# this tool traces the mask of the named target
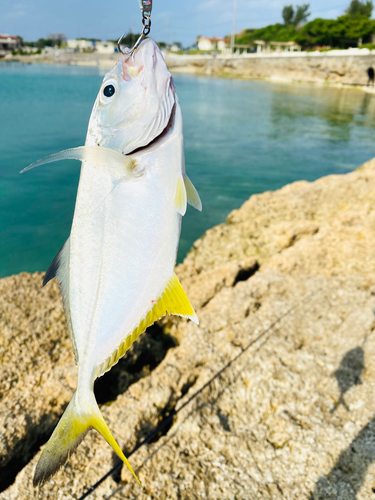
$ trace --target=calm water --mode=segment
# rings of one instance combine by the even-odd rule
[[[195,239],[202,235],[206,229],[222,221],[232,209],[240,206],[251,194],[276,189],[292,181],[302,179],[312,180],[327,174],[348,172],[375,155],[375,96],[347,89],[326,89],[308,86],[213,79],[175,74],[175,81],[184,117],[187,172],[201,195],[204,211],[200,214],[190,207],[184,219],[178,260],[184,257]],[[23,167],[49,154],[83,144],[90,112],[103,76],[99,69],[40,65],[25,66],[16,63],[0,65],[0,276],[26,271],[45,270],[69,234],[79,175],[79,162],[61,162],[41,167],[22,175],[18,173]]]

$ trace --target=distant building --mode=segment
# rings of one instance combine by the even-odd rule
[[[67,48],[80,51],[95,51],[101,54],[111,54],[115,52],[115,44],[110,41],[102,41],[74,39],[68,39],[67,42]]]
[[[19,38],[16,36],[12,36],[5,34],[0,34],[0,56],[3,56],[10,52],[14,50],[18,50],[21,46],[21,42]]]
[[[95,42],[91,40],[72,39],[68,39],[66,43],[67,43],[67,48],[75,50],[83,51],[84,50],[92,50],[93,52],[94,48]]]
[[[234,44],[233,47],[233,53],[237,55],[249,53],[254,52],[254,46],[251,44]],[[231,50],[231,49],[229,47],[228,52],[229,54]]]
[[[216,50],[221,51],[225,50],[226,46],[226,41],[224,38],[220,38],[212,37],[214,38],[204,37],[202,36],[197,39],[198,49],[204,51],[212,51]]]
[[[282,42],[271,41],[271,42],[266,41],[262,40],[255,40],[254,43],[257,52],[279,52],[286,51],[288,52],[301,51],[301,46],[294,41]]]
[[[116,46],[113,42],[109,41],[98,41],[96,42],[95,43],[95,51],[101,54],[113,54],[115,51]]]

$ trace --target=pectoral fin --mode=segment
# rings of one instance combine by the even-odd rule
[[[184,180],[182,175],[180,175],[177,182],[175,196],[175,203],[177,211],[183,216],[185,215],[187,206],[187,195]]]
[[[119,360],[144,331],[156,321],[167,314],[177,315],[191,319],[194,323],[199,324],[197,316],[176,275],[173,274],[158,298],[155,301],[152,306],[133,331],[128,334],[120,345],[106,361],[101,364],[98,370],[97,377],[102,375],[118,362]]]
[[[131,174],[138,173],[138,169],[134,169],[134,160],[130,157],[126,156],[119,152],[108,148],[96,146],[82,146],[80,147],[64,150],[46,157],[34,163],[23,169],[20,173],[23,173],[29,170],[45,164],[63,160],[71,160],[88,161],[92,166],[101,168],[119,176],[123,176],[127,173]]]
[[[193,184],[190,180],[186,174],[184,177],[184,182],[186,190],[187,196],[187,203],[188,203],[195,208],[200,211],[202,211],[202,203],[199,195],[196,189]]]

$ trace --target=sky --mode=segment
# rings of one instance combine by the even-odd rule
[[[141,26],[141,18],[138,0],[35,0],[0,0],[0,34],[20,35],[27,41],[33,41],[39,38],[46,38],[49,33],[63,33],[69,38],[85,37],[103,39],[116,39],[126,31],[140,32]],[[156,41],[181,42],[185,46],[193,45],[198,35],[223,37],[232,31],[234,0],[153,0],[152,23],[151,35]],[[282,21],[281,11],[284,5],[291,3],[290,0],[238,0],[236,32],[246,28],[257,28]],[[334,19],[342,14],[351,0],[310,0],[310,20],[319,17]],[[304,3],[309,0],[301,0],[296,5]]]

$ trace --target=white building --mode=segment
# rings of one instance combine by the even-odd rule
[[[109,41],[100,41],[96,42],[95,43],[94,47],[96,52],[102,54],[112,54],[115,52],[115,48],[116,46],[113,42]]]
[[[67,42],[67,48],[81,51],[84,50],[94,50],[94,42],[91,40],[86,40],[68,39]]]
[[[112,41],[81,40],[68,39],[67,42],[67,48],[70,49],[82,51],[95,51],[101,54],[110,54],[114,53],[115,49],[115,45]]]
[[[216,50],[221,51],[225,50],[226,46],[226,42],[224,38],[218,38],[214,37],[212,38],[206,37],[202,37],[202,36],[197,39],[198,49],[204,51],[211,51]]]
[[[15,36],[11,36],[6,34],[0,34],[0,54],[5,55],[5,54],[18,49],[22,46],[21,45],[19,38]]]
[[[273,41],[269,42],[262,40],[255,40],[254,43],[256,47],[256,52],[280,52],[284,51],[288,52],[301,51],[301,46],[293,41],[283,42],[279,42]]]

